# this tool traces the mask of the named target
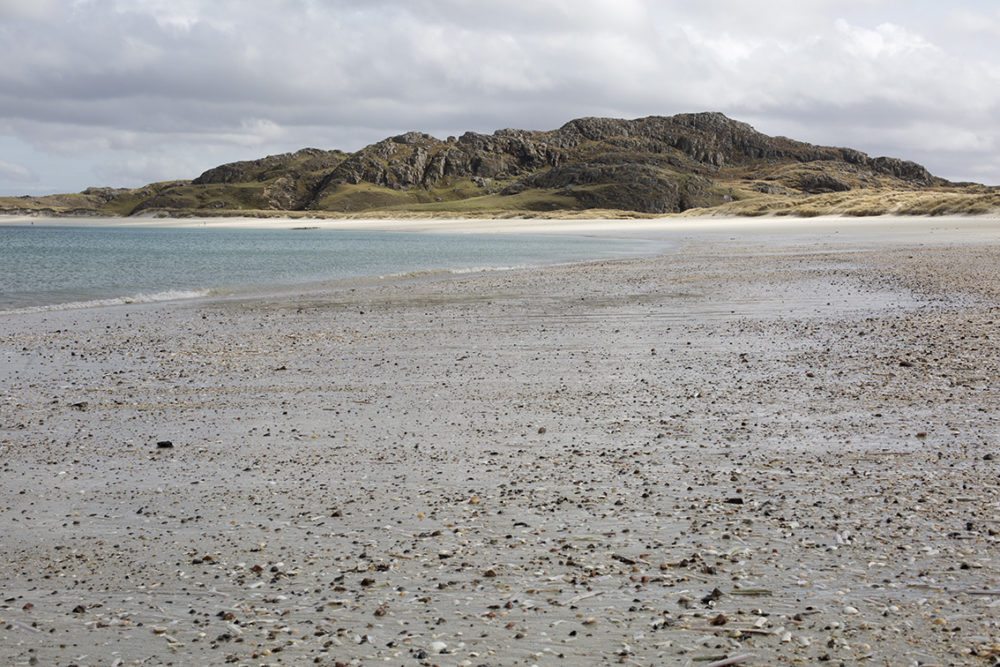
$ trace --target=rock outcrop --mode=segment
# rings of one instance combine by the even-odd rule
[[[714,181],[720,176],[731,178],[740,170],[745,178],[772,181],[771,185],[805,193],[830,192],[881,184],[924,186],[942,182],[917,164],[890,158],[871,158],[856,150],[811,145],[781,137],[770,137],[717,112],[626,120],[590,117],[574,120],[553,131],[500,130],[491,135],[468,132],[456,140],[444,141],[416,131],[386,139],[356,152],[333,169],[318,188],[308,208],[323,208],[341,186],[365,184],[396,190],[431,189],[456,185],[457,181],[471,181],[482,187],[493,183],[502,194],[515,195],[534,188],[557,189],[577,202],[579,208],[611,208],[653,213],[679,212],[695,206],[709,206],[725,201],[728,195]],[[781,169],[790,165],[803,166],[801,173]]]
[[[340,151],[328,151],[312,148],[305,148],[296,152],[270,156],[255,160],[225,164],[206,171],[192,181],[193,185],[245,183],[252,182],[262,182],[282,176],[297,176],[315,171],[332,169],[344,160],[345,154]]]
[[[876,188],[912,190],[950,185],[915,163],[889,157],[873,157],[849,148],[817,146],[782,137],[763,135],[747,124],[712,112],[635,119],[579,118],[551,131],[505,129],[489,134],[470,132],[442,140],[421,132],[410,132],[382,140],[350,154],[313,148],[218,166],[189,181],[154,184],[135,190],[91,188],[74,199],[101,211],[127,215],[148,211],[295,210],[354,212],[377,209],[465,210],[457,202],[479,198],[479,210],[614,209],[654,214],[678,212],[753,197],[793,197]]]

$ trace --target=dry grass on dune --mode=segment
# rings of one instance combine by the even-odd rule
[[[731,202],[717,207],[692,209],[683,213],[684,216],[755,216],[770,215],[804,217],[813,217],[823,215],[838,215],[859,217],[887,215],[979,215],[1000,212],[1000,193],[993,190],[970,189],[959,191],[938,190],[908,191],[881,189],[874,189],[801,196],[767,195]]]
[[[600,219],[643,219],[663,217],[751,217],[768,215],[798,217],[813,217],[826,215],[859,217],[889,215],[935,216],[942,215],[982,215],[1000,212],[1000,192],[991,189],[970,188],[961,190],[933,190],[917,191],[882,189],[872,189],[812,195],[780,195],[762,194],[710,208],[693,208],[679,214],[658,215],[615,209],[560,209],[548,211],[509,209],[424,210],[388,209],[373,209],[351,213],[324,211],[226,210],[163,211],[159,214],[165,217],[268,217],[359,220],[364,219],[566,219],[577,220]]]
[[[431,211],[392,209],[372,209],[350,213],[323,211],[240,210],[171,210],[159,211],[151,216],[158,218],[279,218],[328,220],[364,220],[368,219],[397,220],[454,219],[563,219],[578,220],[601,219],[641,219],[661,217],[656,215],[616,209],[584,209],[543,211],[521,210]]]
[[[785,216],[793,217],[842,216],[862,217],[888,215],[936,216],[941,215],[979,215],[1000,213],[1000,190],[983,186],[960,187],[913,190],[874,188],[811,195],[767,194],[739,191],[739,199],[713,207],[693,208],[678,214],[658,215],[618,209],[582,209],[556,208],[549,210],[519,207],[517,202],[503,202],[509,207],[471,206],[466,202],[450,202],[453,206],[438,205],[432,209],[403,207],[375,208],[351,212],[224,208],[166,208],[146,211],[143,215],[158,218],[223,218],[227,217],[360,220],[367,219],[417,220],[426,219],[560,219],[578,220],[599,219],[641,219],[665,217],[730,217]],[[32,215],[121,215],[118,211],[102,210],[97,195],[82,194],[39,197],[0,197],[0,209],[13,213]]]

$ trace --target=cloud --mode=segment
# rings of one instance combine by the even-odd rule
[[[0,21],[19,20],[28,20],[39,21],[51,18],[58,8],[56,0],[0,0]]]
[[[0,181],[11,181],[19,183],[30,183],[39,181],[37,174],[28,168],[21,165],[0,160]]]
[[[0,135],[19,139],[56,160],[72,156],[97,156],[94,163],[123,166],[104,175],[120,174],[126,185],[170,165],[202,164],[202,159],[241,159],[308,146],[353,150],[388,135],[411,129],[447,134],[511,127],[548,130],[581,115],[636,116],[716,109],[772,132],[819,143],[847,144],[909,158],[916,152],[929,157],[931,170],[949,177],[956,160],[936,162],[934,150],[970,159],[968,173],[994,174],[985,180],[1000,182],[981,148],[999,144],[993,120],[1000,105],[1000,10],[979,2],[934,3],[893,0],[774,0],[766,5],[710,0],[693,3],[664,3],[651,0],[510,0],[500,6],[454,0],[52,0],[41,3],[0,0],[0,17],[12,25],[0,33],[5,62],[0,71]]]
[[[133,181],[143,184],[192,178],[209,168],[205,164],[217,164],[205,162],[203,154],[193,150],[185,154],[142,154],[98,163],[93,166],[93,173],[101,183],[119,183]]]

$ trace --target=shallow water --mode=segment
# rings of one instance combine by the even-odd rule
[[[356,278],[391,276],[430,271],[463,272],[476,270],[530,266],[631,255],[650,251],[650,241],[538,235],[430,234],[329,230],[294,230],[30,226],[0,226],[0,311],[40,308],[71,308],[122,303],[182,299]]]

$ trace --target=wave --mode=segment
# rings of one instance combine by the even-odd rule
[[[83,301],[79,301],[6,309],[0,309],[0,315],[33,313],[83,309],[138,304],[194,299],[209,296],[212,292],[207,289],[198,289],[196,290],[171,290],[153,293],[141,293],[133,295]]]
[[[424,269],[377,275],[372,277],[379,280],[436,277],[445,277],[451,275],[460,275],[476,273],[495,272],[509,271],[528,268],[532,265],[525,264],[526,265],[500,266],[477,266],[453,268]]]
[[[449,268],[420,269],[407,271],[339,279],[332,281],[320,281],[319,285],[324,284],[375,282],[431,278],[442,278],[450,276],[458,276],[481,273],[495,273],[533,269],[541,267],[560,267],[603,262],[616,257],[598,258],[566,259],[561,261],[529,263],[510,265],[490,265]]]

